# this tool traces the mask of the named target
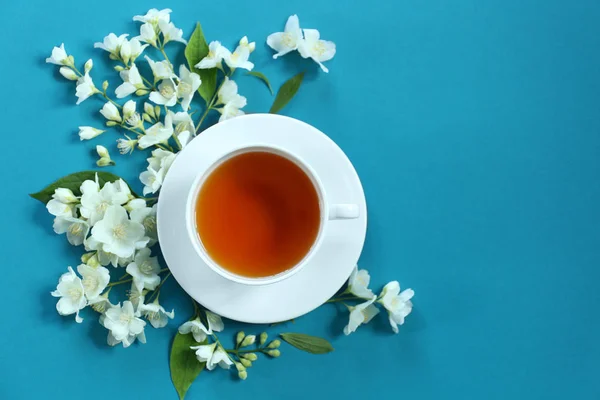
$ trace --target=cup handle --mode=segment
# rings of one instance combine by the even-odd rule
[[[357,204],[335,204],[330,206],[329,211],[329,220],[346,219],[354,219],[359,217],[360,213],[359,208]]]

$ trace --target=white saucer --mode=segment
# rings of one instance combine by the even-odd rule
[[[203,132],[181,151],[170,169],[160,191],[157,218],[159,239],[163,255],[175,279],[190,296],[207,308],[220,315],[234,320],[251,323],[272,323],[296,318],[313,310],[329,299],[347,280],[361,253],[366,233],[366,203],[363,190],[356,171],[342,150],[324,134],[310,125],[288,117],[270,114],[252,114],[221,122]],[[329,221],[322,245],[311,261],[297,273],[282,281],[270,285],[258,286],[243,285],[226,279],[215,272],[204,263],[193,247],[186,230],[186,202],[190,188],[197,175],[234,148],[246,145],[251,146],[264,143],[288,148],[312,166],[322,181],[330,203],[350,203],[359,205],[361,217],[354,219]]]

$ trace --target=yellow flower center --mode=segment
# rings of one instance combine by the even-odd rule
[[[96,210],[99,213],[105,212],[109,205],[106,201],[103,201],[97,205]]]
[[[82,283],[86,291],[89,292],[94,291],[98,288],[99,284],[98,278],[95,276],[86,276],[82,281]]]
[[[140,271],[144,274],[149,274],[153,271],[153,267],[149,260],[145,260],[140,266]]]
[[[294,47],[295,43],[293,37],[288,33],[284,33],[283,37],[282,38],[282,43],[287,47]]]
[[[126,230],[123,224],[119,224],[115,226],[114,226],[112,230],[113,236],[114,238],[119,239],[124,239],[126,235]]]
[[[152,231],[156,230],[156,217],[152,216],[149,216],[144,219],[143,223],[144,229],[145,227],[146,232],[154,232]]]
[[[130,323],[132,319],[132,316],[128,315],[129,314],[122,313],[119,318],[120,321],[126,324]]]
[[[83,293],[82,289],[77,287],[74,287],[69,289],[67,294],[70,299],[74,302],[79,300],[82,297]]]
[[[83,229],[81,224],[77,223],[74,223],[70,225],[68,229],[70,233],[74,235],[78,235],[82,233]]]
[[[322,41],[318,41],[313,47],[313,52],[317,55],[322,57],[326,50],[324,43]]]
[[[174,90],[172,86],[170,85],[162,85],[160,89],[160,93],[163,97],[168,98],[172,97],[174,94]]]

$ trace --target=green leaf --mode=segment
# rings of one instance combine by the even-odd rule
[[[202,82],[198,90],[201,97],[205,100],[207,104],[211,101],[216,89],[217,75],[217,68],[207,69],[198,69],[193,67],[209,54],[209,48],[203,33],[200,23],[198,22],[194,31],[191,36],[185,49],[185,54],[190,70],[196,73],[200,76]]]
[[[256,71],[247,72],[249,73],[247,74],[255,77],[261,80],[265,83],[272,95],[273,95],[273,92],[272,87],[268,79],[263,73]]]
[[[325,354],[330,352],[334,350],[331,344],[326,340],[322,338],[308,335],[304,334],[294,333],[283,333],[278,335],[286,342],[296,348],[303,351],[314,354]]]
[[[303,80],[304,72],[301,72],[290,79],[283,84],[280,88],[278,92],[269,113],[277,114],[296,94]]]
[[[32,198],[36,199],[45,204],[52,199],[55,189],[60,188],[65,188],[69,189],[77,196],[81,196],[80,187],[85,180],[95,180],[95,175],[98,174],[98,180],[101,187],[107,182],[114,182],[122,178],[109,172],[99,171],[82,171],[80,172],[74,173],[61,178],[46,187],[39,192],[30,194]],[[132,190],[132,194],[137,197],[138,197]]]
[[[183,400],[190,386],[200,373],[205,367],[205,363],[201,363],[197,360],[194,351],[189,347],[198,344],[194,339],[192,334],[182,334],[178,332],[175,337],[171,348],[170,363],[171,378],[180,400]],[[200,344],[207,344],[206,340]]]

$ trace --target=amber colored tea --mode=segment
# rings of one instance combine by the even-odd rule
[[[196,224],[200,239],[212,260],[230,272],[247,277],[265,277],[277,274],[291,268],[302,260],[316,240],[320,225],[320,206],[318,194],[311,180],[303,170],[293,162],[281,156],[267,152],[256,151],[240,154],[222,163],[208,176],[200,189],[196,205]]]

